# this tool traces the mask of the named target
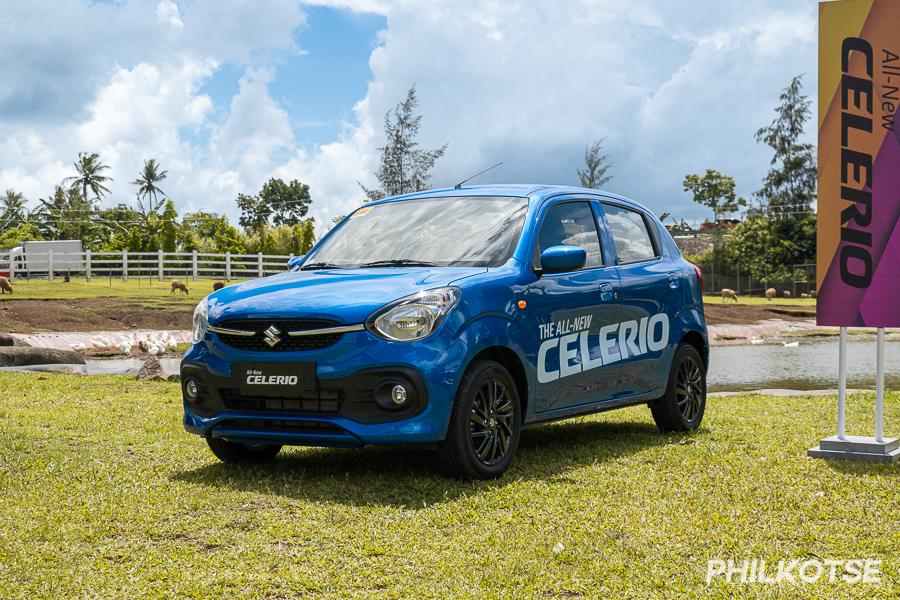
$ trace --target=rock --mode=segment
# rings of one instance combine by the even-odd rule
[[[4,333],[0,333],[0,347],[12,347],[16,346],[23,347],[28,347],[31,345],[26,342],[20,340],[9,334]]]
[[[38,348],[27,346],[15,346],[11,347],[0,347],[0,367],[17,367],[54,364],[85,364],[85,360],[81,354],[71,351],[46,348]]]
[[[139,380],[161,381],[166,379],[165,373],[158,359],[154,356],[150,356],[142,365],[136,377]]]

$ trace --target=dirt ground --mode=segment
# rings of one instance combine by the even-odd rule
[[[43,300],[6,300],[0,304],[0,331],[12,333],[30,333],[56,331],[111,331],[137,329],[178,330],[187,330],[191,328],[192,307],[174,306],[170,309],[158,309],[142,306],[139,300],[124,298],[93,298],[89,299]]]
[[[705,312],[707,324],[711,325],[734,324],[752,324],[767,319],[781,319],[791,321],[815,319],[815,307],[789,306],[781,306],[776,304],[768,305],[750,305],[727,303],[718,303],[714,302],[705,304]]]
[[[190,330],[192,305],[173,305],[165,309],[148,307],[138,299],[122,298],[93,298],[89,299],[21,300],[6,300],[0,304],[0,331],[12,333],[32,333],[50,331],[110,331],[136,329],[181,330]],[[751,324],[765,319],[804,320],[814,318],[814,307],[766,305],[721,304],[715,302],[706,304],[705,308],[708,325],[733,324]]]

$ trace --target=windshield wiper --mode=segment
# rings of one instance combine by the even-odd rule
[[[323,262],[312,262],[314,263],[305,264],[300,267],[300,270],[329,269],[339,269],[344,267],[333,263]]]
[[[435,263],[426,261],[409,259],[392,259],[390,260],[383,260],[370,262],[361,264],[358,268],[377,267],[404,266],[420,266],[424,267],[439,266]]]

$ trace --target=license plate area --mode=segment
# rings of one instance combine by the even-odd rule
[[[283,398],[298,398],[302,392],[316,391],[316,376],[315,363],[239,363],[232,366],[233,380],[233,387],[238,388],[245,396],[257,396]]]

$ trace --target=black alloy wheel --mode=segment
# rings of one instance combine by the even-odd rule
[[[693,357],[689,355],[684,357],[679,368],[676,383],[676,404],[683,419],[687,422],[693,422],[696,417],[702,410],[701,406],[705,397],[705,384],[702,372],[703,368]]]
[[[469,366],[459,385],[446,437],[438,448],[444,464],[452,474],[464,479],[488,479],[498,477],[508,469],[518,447],[522,417],[520,400],[515,382],[507,370],[499,363],[487,360],[481,360]]]
[[[474,399],[469,417],[470,435],[473,450],[481,463],[490,467],[500,462],[508,451],[513,437],[514,417],[513,400],[504,384],[496,378],[490,378],[482,384]]]
[[[705,412],[706,398],[706,366],[697,349],[689,344],[683,343],[675,350],[665,395],[649,403],[654,420],[661,431],[688,431],[697,429],[701,423]]]

